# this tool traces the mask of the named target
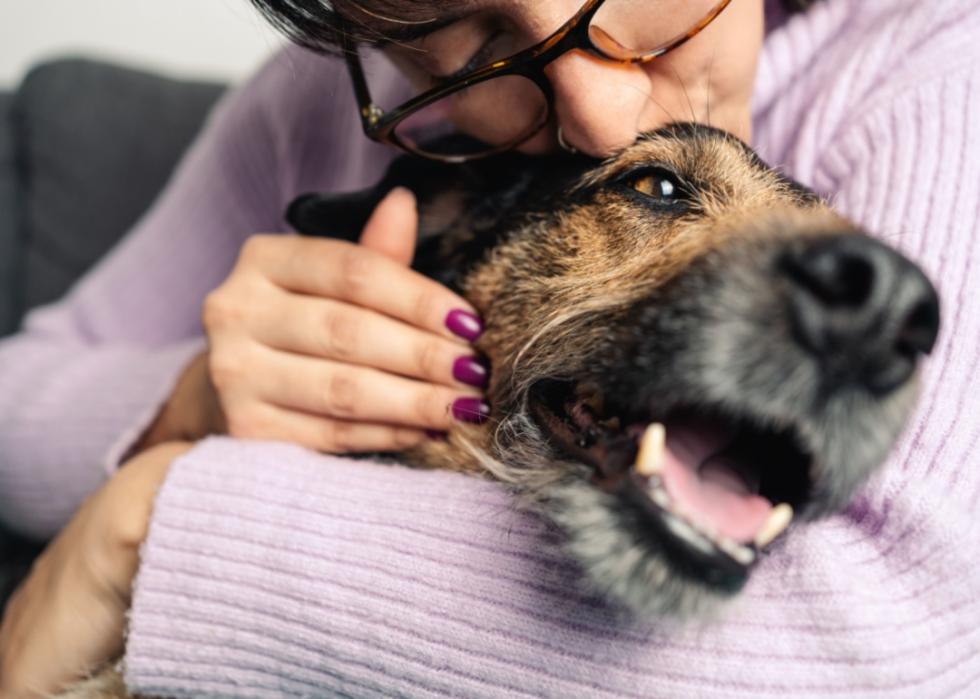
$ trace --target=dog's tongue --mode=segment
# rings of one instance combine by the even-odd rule
[[[705,420],[685,419],[669,421],[666,425],[666,442],[662,475],[665,487],[672,500],[687,516],[707,531],[743,543],[752,542],[766,522],[773,507],[770,502],[756,493],[759,484],[750,482],[752,470],[737,462],[733,455],[726,453],[735,436],[719,424]]]

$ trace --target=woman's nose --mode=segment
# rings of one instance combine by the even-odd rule
[[[633,143],[640,127],[648,128],[652,125],[644,122],[643,113],[650,103],[650,80],[642,66],[611,63],[578,51],[572,51],[553,62],[544,70],[555,92],[554,116],[562,131],[562,139],[567,145],[591,156],[603,157],[619,151]]]

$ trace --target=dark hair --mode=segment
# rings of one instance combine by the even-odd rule
[[[395,18],[392,23],[406,25],[435,24],[440,9],[446,4],[437,0],[331,0],[329,6],[322,0],[250,0],[265,18],[291,41],[319,53],[337,53],[342,45],[344,34],[358,43],[377,43],[389,39],[360,18],[376,17],[380,19]],[[780,0],[789,12],[803,12],[818,0]]]

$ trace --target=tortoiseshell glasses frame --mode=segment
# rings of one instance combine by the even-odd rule
[[[515,148],[539,132],[547,122],[554,107],[554,92],[544,72],[546,66],[570,50],[581,50],[602,59],[623,64],[642,64],[664,55],[686,43],[706,28],[725,10],[732,0],[720,0],[690,29],[659,47],[629,56],[612,54],[614,41],[610,41],[605,50],[595,42],[603,37],[590,34],[591,22],[606,0],[588,0],[577,13],[543,41],[503,59],[498,60],[424,92],[387,113],[372,100],[356,44],[345,31],[343,51],[358,103],[364,133],[369,138],[430,159],[448,162],[462,162],[489,156]],[[545,96],[547,105],[539,119],[524,133],[506,143],[488,146],[487,150],[475,154],[457,155],[425,152],[399,138],[395,130],[400,122],[430,105],[456,92],[493,79],[512,75],[521,76],[533,82]]]

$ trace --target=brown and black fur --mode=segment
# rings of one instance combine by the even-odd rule
[[[915,359],[931,348],[938,321],[938,301],[924,275],[893,251],[874,242],[809,191],[767,167],[742,142],[713,128],[680,124],[646,135],[625,151],[601,163],[575,155],[540,160],[513,154],[460,167],[400,159],[375,189],[350,196],[303,196],[288,213],[297,230],[355,239],[373,205],[395,185],[409,185],[419,198],[421,236],[414,267],[460,291],[480,312],[487,327],[477,346],[491,360],[491,419],[482,426],[456,426],[444,442],[432,442],[401,456],[415,465],[484,474],[510,484],[523,502],[552,520],[564,534],[568,553],[582,567],[584,582],[630,614],[701,618],[738,592],[749,573],[690,560],[664,538],[634,493],[621,485],[637,449],[625,426],[659,420],[673,410],[697,410],[749,423],[784,467],[764,476],[770,499],[791,502],[805,520],[840,510],[888,452],[911,411],[916,392]],[[816,347],[798,261],[827,246],[871,254],[883,270],[901,269],[902,284],[881,273],[870,287],[855,290],[847,278],[834,328],[841,347]],[[671,179],[678,196],[667,199],[644,193],[646,177]],[[111,673],[97,680],[111,689],[96,695],[93,683],[72,697],[118,696],[118,677]],[[876,301],[874,323],[860,317],[867,310],[851,296],[859,292],[869,299],[890,295],[888,304]],[[880,348],[908,350],[909,363],[890,361],[884,373]],[[809,456],[804,464],[784,455],[793,447]],[[908,332],[910,313],[921,335]]]
[[[912,407],[915,357],[931,348],[938,319],[937,300],[926,278],[893,251],[873,242],[809,191],[765,166],[742,142],[713,128],[676,124],[646,136],[624,152],[599,165],[570,155],[546,162],[515,155],[466,166],[396,164],[384,182],[361,200],[361,213],[349,220],[348,234],[355,235],[374,203],[395,184],[409,185],[419,194],[423,236],[414,266],[462,292],[482,314],[487,327],[477,346],[490,360],[493,374],[488,394],[494,412],[487,426],[454,429],[445,443],[428,444],[405,456],[417,465],[488,473],[509,484],[566,530],[569,548],[593,586],[635,613],[689,616],[706,612],[745,583],[743,572],[697,568],[664,549],[628,496],[595,485],[609,474],[609,463],[631,464],[636,442],[601,426],[651,422],[679,409],[703,411],[752,424],[771,433],[771,450],[790,452],[795,444],[813,463],[769,478],[767,498],[789,502],[807,519],[839,510],[888,452]],[[895,295],[893,310],[881,299],[873,321],[854,329],[867,309],[848,305],[833,320],[844,348],[814,352],[815,334],[798,287],[809,283],[793,265],[822,246],[852,248],[882,263],[875,287],[860,293]],[[300,230],[337,232],[339,199],[313,197],[296,202],[290,216]],[[649,174],[671,176],[683,193],[673,202],[658,201],[636,191],[635,181]],[[547,424],[572,403],[594,413],[585,432]],[[901,338],[909,313],[918,314],[920,337]],[[880,365],[879,354],[908,339],[904,354]],[[892,263],[907,274],[901,290],[889,276]]]

